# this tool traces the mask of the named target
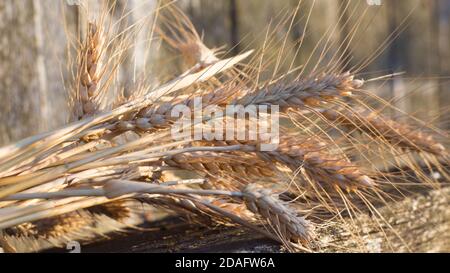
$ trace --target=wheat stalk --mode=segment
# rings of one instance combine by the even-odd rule
[[[0,173],[6,176],[14,170],[22,167],[30,162],[37,157],[69,140],[72,137],[79,135],[79,139],[85,136],[82,132],[125,114],[137,109],[142,109],[156,100],[163,95],[186,87],[195,83],[207,80],[214,75],[228,69],[248,56],[251,51],[241,55],[220,61],[198,72],[182,76],[162,85],[146,95],[129,102],[113,110],[98,114],[94,117],[87,117],[77,122],[73,122],[63,128],[39,135],[28,138],[0,149]]]

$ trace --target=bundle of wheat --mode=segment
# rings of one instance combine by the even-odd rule
[[[98,234],[123,229],[139,221],[127,221],[139,213],[129,202],[141,202],[171,210],[181,215],[197,215],[200,222],[207,218],[214,222],[244,225],[282,243],[290,250],[311,250],[316,246],[313,227],[343,215],[344,210],[351,216],[362,209],[377,210],[371,205],[389,195],[380,187],[391,184],[390,177],[370,160],[357,160],[363,154],[352,131],[363,131],[370,140],[380,144],[386,157],[402,160],[398,149],[411,153],[419,151],[423,156],[416,160],[403,160],[420,175],[417,163],[426,158],[430,168],[437,168],[447,175],[441,165],[448,160],[444,145],[435,140],[431,134],[414,131],[411,127],[383,118],[374,110],[367,114],[357,110],[364,81],[356,79],[355,72],[343,72],[336,68],[337,61],[322,69],[316,69],[306,76],[303,72],[292,82],[283,76],[262,81],[264,50],[246,66],[237,66],[253,52],[222,59],[219,53],[206,47],[188,19],[177,9],[172,7],[162,20],[162,26],[157,28],[161,39],[180,51],[188,68],[184,73],[157,87],[140,86],[135,94],[110,110],[105,107],[107,85],[114,80],[114,72],[105,78],[104,71],[115,71],[121,62],[100,61],[109,57],[121,60],[120,53],[126,52],[128,37],[103,33],[102,19],[89,24],[84,43],[79,50],[78,75],[75,80],[74,115],[77,120],[61,128],[28,138],[0,149],[0,228],[3,232],[0,242],[6,251],[33,251],[63,244],[71,240],[92,241]],[[211,106],[223,109],[227,106],[279,106],[281,117],[287,121],[281,124],[280,137],[276,150],[261,151],[262,139],[236,140],[213,139],[191,140],[187,138],[173,139],[171,133],[178,119],[171,114],[176,107],[185,106],[192,111],[185,118]],[[185,125],[189,132],[214,120],[210,115],[203,115],[193,124]],[[236,130],[247,134],[250,117],[238,117],[246,125]],[[183,172],[186,177],[174,181],[166,178],[176,172]],[[108,221],[108,228],[84,228],[98,226],[98,221]],[[52,238],[40,245],[34,243],[41,238]],[[260,225],[269,225],[272,229],[265,229]],[[326,220],[323,210],[329,214]]]

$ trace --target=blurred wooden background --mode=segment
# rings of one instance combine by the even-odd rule
[[[294,57],[296,49],[295,41],[302,37],[305,23],[310,7],[314,4],[302,49],[294,60],[297,65],[305,62],[313,48],[330,26],[337,26],[338,30],[331,38],[338,41],[347,35],[360,17],[364,15],[360,32],[349,49],[352,58],[349,64],[355,64],[367,58],[406,19],[407,26],[382,54],[363,71],[371,71],[377,73],[361,74],[361,77],[368,78],[396,71],[408,72],[402,79],[388,82],[382,86],[378,85],[374,90],[387,99],[400,96],[405,98],[395,103],[408,112],[421,112],[420,117],[430,120],[439,113],[439,109],[448,109],[450,105],[448,82],[450,74],[450,0],[382,0],[382,6],[368,6],[367,0],[352,0],[347,9],[343,9],[343,0],[303,0],[294,25],[289,34],[287,26],[276,32],[276,38],[281,40],[288,36],[285,57],[287,66]],[[67,41],[74,41],[86,22],[86,14],[76,5],[69,4],[83,2],[94,11],[101,1],[84,0],[2,0],[0,7],[0,146],[24,137],[56,127],[68,121],[67,96],[70,77],[67,58],[72,53]],[[216,47],[224,45],[234,53],[249,47],[253,48],[263,46],[266,28],[270,24],[276,25],[282,16],[295,10],[299,0],[179,0],[177,4],[187,13],[203,36],[207,46]],[[157,6],[157,0],[116,0],[117,5],[130,12],[130,24],[149,13]],[[143,50],[139,46],[130,52],[130,57],[121,69],[120,76],[126,83],[135,69],[144,69]],[[434,119],[442,126],[449,127],[447,118]],[[109,15],[119,18],[123,12],[116,9],[115,14]],[[349,24],[342,24],[340,17],[349,19]],[[147,65],[159,65],[149,60]]]

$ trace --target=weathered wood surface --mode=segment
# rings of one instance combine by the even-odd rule
[[[357,223],[350,225],[352,229],[348,229],[343,225],[333,224],[325,228],[319,228],[317,231],[320,244],[315,251],[324,252],[450,252],[450,187],[424,192],[409,197],[400,202],[378,209],[386,222],[377,224],[367,215],[360,216]],[[138,231],[125,235],[121,235],[113,240],[82,246],[81,252],[276,252],[285,251],[279,244],[263,237],[252,231],[234,227],[209,228],[180,223],[173,219],[163,223],[167,228],[163,230]],[[359,236],[351,235],[359,233]],[[383,228],[382,232],[379,226]]]

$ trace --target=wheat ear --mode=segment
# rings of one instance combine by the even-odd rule
[[[243,199],[248,209],[254,213],[263,217],[275,230],[280,237],[282,242],[291,243],[299,243],[305,246],[309,246],[314,238],[314,231],[311,223],[302,217],[298,216],[296,212],[276,197],[270,190],[261,188],[258,184],[249,184],[240,192],[236,192],[212,190],[172,189],[140,182],[115,180],[108,183],[104,186],[106,196],[115,198],[121,195],[133,193],[165,194],[174,195],[183,195],[189,200],[193,195],[222,195],[240,199]],[[205,205],[209,204],[208,208],[217,207],[204,199],[200,204]],[[223,216],[228,217],[231,212],[225,212],[221,209]],[[188,210],[198,206],[198,204],[193,206],[191,204]],[[201,200],[196,197],[191,201],[199,201]],[[183,208],[188,204],[183,204]],[[237,218],[233,217],[234,221]]]
[[[174,167],[179,167],[184,169],[191,170],[213,175],[224,174],[232,175],[233,174],[237,177],[241,176],[242,178],[261,177],[269,177],[274,176],[274,170],[270,165],[265,162],[252,157],[244,153],[235,153],[203,152],[192,152],[188,153],[179,154],[163,159],[167,164]]]
[[[122,218],[116,219],[106,213],[91,211],[95,208],[83,209],[54,217],[48,218],[31,223],[27,223],[7,229],[5,229],[5,233],[4,240],[18,252],[36,252],[55,247],[64,248],[69,241],[88,242],[92,242],[104,238],[108,238],[104,235],[111,232],[122,232],[131,227],[141,222],[140,212],[141,206],[132,209],[129,204],[123,206],[133,214],[128,218]],[[117,214],[113,210],[112,214]]]
[[[247,105],[252,104],[256,105],[263,104],[268,104],[279,105],[282,110],[290,107],[295,108],[300,108],[304,106],[315,107],[320,106],[322,102],[329,101],[352,95],[352,91],[362,86],[363,81],[354,79],[354,76],[347,72],[342,74],[325,74],[317,76],[311,76],[305,79],[292,82],[288,84],[276,83],[248,94],[242,98],[238,100],[237,104]]]
[[[164,31],[158,27],[156,30],[164,41],[173,48],[177,50],[182,54],[185,64],[189,67],[196,66],[197,69],[201,68],[216,62],[219,60],[215,55],[215,50],[212,50],[205,46],[195,28],[188,18],[177,7],[169,7],[170,14],[170,18],[168,18],[163,15],[161,17],[162,26],[167,30]]]
[[[78,114],[78,118],[94,114],[98,107],[98,89],[101,73],[101,58],[104,50],[103,45],[102,29],[99,25],[91,21],[88,25],[87,35],[84,42],[84,45],[81,51],[79,70],[78,74],[79,80],[78,100],[80,109],[76,109],[76,113]]]
[[[294,172],[298,169],[304,169],[309,178],[317,182],[340,187],[349,191],[354,190],[360,187],[372,187],[376,185],[373,180],[362,172],[359,167],[352,163],[345,155],[339,154],[332,154],[327,149],[331,144],[322,140],[313,139],[313,138],[298,137],[286,135],[280,138],[277,148],[273,151],[258,151],[259,141],[215,141],[209,142],[203,141],[202,145],[227,146],[240,145],[244,148],[253,147],[252,149],[264,162],[277,162],[286,165]]]
[[[396,146],[404,149],[416,151],[424,151],[439,156],[446,156],[446,149],[442,144],[435,140],[433,136],[410,126],[405,124],[401,124],[395,121],[375,112],[365,113],[353,111],[349,111],[341,110],[337,111],[331,110],[326,110],[321,112],[325,117],[331,121],[353,130],[357,130],[368,134],[372,136],[379,137],[385,140],[395,147]]]
[[[310,177],[312,179],[320,182],[338,186],[344,189],[351,190],[360,187],[370,187],[374,186],[373,180],[368,176],[363,174],[358,167],[343,156],[334,155],[328,152],[327,148],[330,144],[323,141],[319,141],[311,139],[298,140],[294,138],[285,137],[281,139],[277,151],[260,152],[259,154],[269,160],[281,162],[291,167],[293,171],[299,168],[303,168]]]
[[[247,207],[252,212],[262,216],[283,238],[291,242],[301,243],[304,245],[308,245],[312,242],[314,235],[312,224],[304,218],[300,216],[298,216],[296,212],[281,201],[270,190],[261,188],[261,187],[255,184],[250,184],[245,187],[242,192],[244,195],[244,200]]]
[[[182,105],[193,109],[195,103],[197,103],[195,96],[191,96],[185,99],[175,99],[169,102],[157,103],[151,105],[143,108],[134,116],[130,119],[124,119],[114,125],[119,129],[124,130],[133,130],[139,132],[153,132],[157,130],[170,127],[179,117],[172,116],[172,110],[176,107]],[[229,102],[237,95],[236,88],[230,87],[223,87],[198,97],[204,106],[205,107],[209,105],[223,105]]]
[[[209,105],[223,105],[227,103],[237,105],[279,105],[283,112],[288,108],[317,107],[323,102],[335,100],[351,95],[352,91],[360,87],[364,83],[360,80],[355,80],[353,76],[349,73],[342,74],[331,74],[316,76],[312,76],[308,78],[287,84],[276,83],[264,88],[258,89],[239,98],[243,92],[241,87],[223,87],[208,93],[199,97],[205,107]],[[150,132],[160,129],[170,127],[179,117],[171,117],[171,112],[174,107],[178,105],[183,105],[193,108],[195,102],[194,98],[187,98],[187,99],[151,105],[142,109],[134,118],[121,120],[117,125],[121,130],[133,130]]]

